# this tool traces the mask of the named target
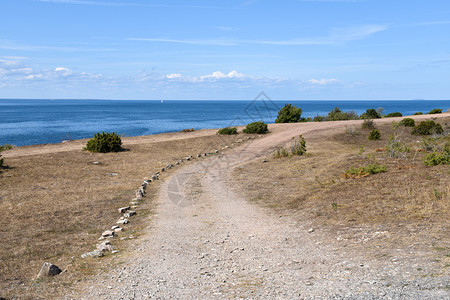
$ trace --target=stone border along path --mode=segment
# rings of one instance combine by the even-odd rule
[[[81,255],[81,258],[96,257],[103,257],[105,252],[109,251],[114,254],[120,252],[111,243],[110,239],[114,238],[120,233],[124,231],[124,228],[119,226],[131,223],[129,219],[137,214],[136,210],[145,196],[148,185],[154,181],[159,179],[161,173],[173,168],[173,164],[169,163],[159,171],[154,174],[150,174],[151,179],[145,178],[141,186],[136,191],[136,197],[132,199],[129,206],[119,208],[118,211],[122,215],[116,223],[118,225],[114,225],[109,229],[104,231],[99,239],[102,242],[96,245],[96,250],[85,253]],[[194,159],[194,156],[190,155],[175,162],[175,166],[180,165],[185,161],[190,161]],[[195,155],[198,158],[205,157],[212,154],[220,154],[219,150],[216,149],[212,152]],[[221,150],[225,150],[230,147],[226,145]],[[242,139],[237,141],[239,145],[242,141]],[[253,139],[253,137],[248,137],[247,140]]]

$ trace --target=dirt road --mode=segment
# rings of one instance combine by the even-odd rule
[[[250,142],[245,145],[213,157],[199,159],[179,169],[164,181],[159,193],[156,211],[143,238],[138,242],[126,262],[110,272],[96,276],[93,284],[85,289],[81,295],[66,297],[80,299],[219,299],[238,298],[271,299],[449,299],[449,276],[420,277],[415,270],[417,266],[401,260],[387,264],[368,260],[363,253],[348,252],[332,243],[323,242],[320,230],[311,229],[308,221],[275,215],[271,212],[248,203],[229,184],[230,170],[247,161],[260,159],[272,152],[274,148],[287,142],[294,136],[315,130],[333,129],[343,127],[343,122],[299,124],[275,127],[270,135]],[[354,121],[345,125],[362,121]]]

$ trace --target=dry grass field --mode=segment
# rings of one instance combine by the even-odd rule
[[[143,180],[167,165],[187,156],[221,149],[223,144],[231,145],[235,141],[241,139],[241,135],[235,136],[217,136],[212,130],[189,133],[165,134],[149,137],[123,139],[125,151],[117,153],[95,154],[81,150],[86,141],[75,141],[65,144],[22,147],[3,152],[6,166],[0,174],[0,209],[3,213],[0,219],[0,297],[15,298],[53,298],[65,287],[69,287],[85,275],[98,273],[101,265],[96,259],[81,259],[80,254],[94,250],[102,232],[114,225],[120,215],[116,209],[128,205]],[[127,225],[121,237],[139,236],[139,229],[147,225],[152,212],[152,201],[158,185],[157,181],[149,187],[144,205],[139,207],[137,216]],[[42,264],[48,261],[66,271],[55,280],[44,282],[35,279]],[[115,238],[113,244],[123,253],[126,241]],[[103,264],[112,263],[112,258],[107,257],[101,260]],[[53,153],[52,148],[60,149]]]
[[[328,131],[311,132],[305,136],[307,149],[307,155],[277,158],[274,156],[245,165],[235,170],[233,177],[238,189],[249,199],[280,214],[295,214],[301,224],[308,223],[317,231],[322,231],[328,234],[327,243],[335,244],[339,249],[351,249],[366,254],[371,258],[389,259],[400,253],[413,257],[419,253],[424,258],[437,264],[440,273],[448,273],[450,269],[450,165],[425,166],[422,159],[426,153],[415,150],[420,148],[422,136],[412,135],[409,127],[400,127],[396,132],[400,140],[411,147],[411,152],[406,153],[407,158],[389,158],[384,149],[393,130],[390,124],[376,126],[381,132],[381,140],[375,141],[367,140],[370,130],[355,126],[346,129],[336,129],[332,132]],[[352,167],[366,166],[374,162],[387,167],[387,172],[354,179],[345,179],[343,175],[345,171]],[[449,118],[439,120],[449,135]]]

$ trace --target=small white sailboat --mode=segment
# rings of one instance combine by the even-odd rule
[[[161,103],[164,103],[164,100],[161,100]]]

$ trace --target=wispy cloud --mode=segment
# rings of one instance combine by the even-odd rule
[[[42,2],[60,4],[66,4],[81,5],[94,6],[117,7],[126,7],[124,6],[133,7],[152,7],[173,8],[175,7],[180,8],[189,8],[222,9],[233,9],[236,7],[228,6],[206,6],[184,5],[174,5],[151,3],[125,2],[105,1],[83,0],[36,0],[34,1]]]
[[[49,51],[55,50],[55,51],[78,52],[109,52],[116,51],[116,49],[108,48],[98,48],[76,47],[52,46],[34,45],[18,44],[17,42],[9,40],[0,40],[0,49],[10,50],[23,51]]]
[[[126,40],[143,41],[153,42],[176,43],[199,45],[233,46],[247,44],[296,46],[305,45],[326,45],[339,44],[357,40],[361,40],[374,34],[388,29],[388,26],[384,25],[364,25],[359,27],[333,28],[327,36],[307,38],[301,38],[286,40],[238,40],[228,39],[230,40],[218,39],[179,39],[157,38],[129,38]]]

